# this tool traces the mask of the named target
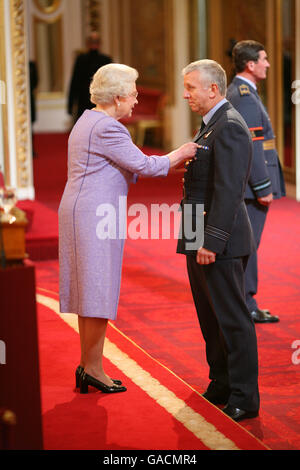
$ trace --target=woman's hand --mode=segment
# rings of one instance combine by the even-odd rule
[[[184,144],[180,147],[174,152],[179,152],[182,161],[183,160],[189,158],[194,158],[197,150],[199,147],[199,145],[193,142],[189,142]]]
[[[185,144],[184,144],[176,150],[172,152],[167,155],[170,161],[170,167],[172,167],[176,166],[183,161],[188,159],[192,159],[195,158],[196,152],[199,146],[195,143],[193,142],[189,142]]]

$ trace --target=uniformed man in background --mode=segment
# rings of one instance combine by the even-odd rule
[[[228,88],[227,93],[227,98],[243,117],[247,124],[251,133],[253,142],[253,159],[251,171],[245,194],[245,202],[255,238],[257,250],[259,246],[269,207],[273,200],[285,196],[285,187],[280,163],[275,145],[275,139],[269,116],[257,92],[257,84],[266,78],[267,70],[270,65],[267,59],[267,54],[263,45],[255,41],[245,40],[237,43],[234,47],[232,53],[233,60],[237,74]],[[273,315],[267,310],[259,309],[255,297],[258,285],[257,258],[257,252],[253,252],[249,259],[245,274],[246,304],[255,323],[271,323],[278,322],[279,318]]]

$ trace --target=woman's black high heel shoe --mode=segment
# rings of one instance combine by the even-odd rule
[[[82,366],[79,365],[76,370],[75,372],[75,376],[76,388],[79,388],[80,384],[80,377],[84,370]]]
[[[79,365],[76,370],[75,373],[75,378],[76,388],[79,388],[80,384],[80,377],[84,370],[82,366]],[[114,379],[111,379],[115,385],[122,385],[122,381]]]
[[[104,393],[113,393],[124,392],[127,390],[126,387],[117,385],[115,383],[113,386],[109,386],[91,376],[85,372],[83,371],[80,377],[80,393],[83,394],[87,394],[88,392],[88,385],[92,386],[96,388]]]

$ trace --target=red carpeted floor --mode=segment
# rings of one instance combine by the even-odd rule
[[[198,394],[206,387],[208,379],[203,340],[199,329],[187,280],[184,257],[175,254],[176,240],[131,240],[126,240],[119,313],[117,321],[110,328],[108,338],[122,346],[124,352],[139,362],[141,353],[129,340],[134,342],[150,355],[149,361],[144,361],[146,370],[179,397],[190,403],[187,394],[191,395],[192,410],[202,413],[204,404],[210,420],[217,413],[219,426],[223,429],[220,411],[205,402]],[[259,349],[261,410],[259,418],[243,422],[230,430],[230,439],[254,436],[271,449],[295,450],[300,448],[300,400],[299,396],[300,368],[297,352],[292,346],[300,337],[299,313],[300,309],[300,205],[294,201],[286,198],[274,203],[270,211],[259,254],[260,280],[259,305],[280,316],[279,324],[256,325]],[[40,346],[45,443],[47,448],[65,448],[72,442],[75,447],[89,440],[87,428],[79,424],[83,415],[105,424],[98,428],[98,448],[133,448],[124,435],[128,429],[122,421],[122,439],[118,442],[113,431],[117,426],[117,416],[112,415],[111,398],[96,394],[81,398],[70,386],[79,354],[78,335],[49,308],[39,303]],[[203,443],[176,418],[170,421],[170,413],[165,410],[158,417],[156,406],[152,409],[153,402],[134,383],[130,384],[130,391],[123,395],[136,397],[136,407],[127,402],[126,408],[130,408],[128,418],[134,421],[134,414],[138,414],[136,433],[141,436],[145,416],[153,414],[153,426],[145,438],[134,441],[142,447],[153,441],[153,448],[203,448]],[[34,162],[38,203],[46,206],[53,216],[62,192],[66,171],[66,137],[59,136],[56,144],[45,136],[39,136],[38,156]],[[179,202],[181,193],[181,175],[173,175],[166,179],[142,180],[131,187],[128,203],[143,202],[148,205],[152,202]],[[57,300],[58,286],[58,266],[56,260],[35,262],[38,292]],[[156,423],[163,423],[162,436],[170,432],[170,424],[175,425],[169,439],[158,443]],[[110,373],[120,373],[120,369],[108,361]],[[69,429],[71,434],[67,445],[62,429]],[[123,406],[124,400],[120,394],[113,403]],[[251,449],[260,444],[251,438],[248,444]],[[47,172],[46,166],[51,178],[46,189]],[[244,440],[238,446],[246,449]],[[58,185],[54,176],[59,171]],[[125,373],[124,382],[130,382]],[[57,171],[49,173],[51,166]],[[89,415],[94,409],[95,417]],[[59,421],[59,430],[54,425]],[[121,340],[122,333],[127,336]]]
[[[89,395],[80,395],[74,385],[74,374],[79,354],[78,334],[56,314],[58,295],[42,288],[37,288],[37,294],[43,422],[44,442],[45,449],[74,450],[210,450],[266,450],[265,446],[257,439],[221,413],[219,409],[206,402],[198,392],[136,345],[111,323],[108,328],[105,367],[112,377],[120,379],[129,387],[125,394],[107,395],[90,388]]]

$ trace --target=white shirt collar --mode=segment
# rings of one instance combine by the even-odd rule
[[[228,101],[226,98],[224,98],[216,104],[204,117],[203,115],[203,120],[206,126],[208,123],[211,119],[217,110],[222,106]]]
[[[246,82],[256,90],[257,90],[257,88],[256,84],[252,81],[240,75],[236,75],[236,77]]]

